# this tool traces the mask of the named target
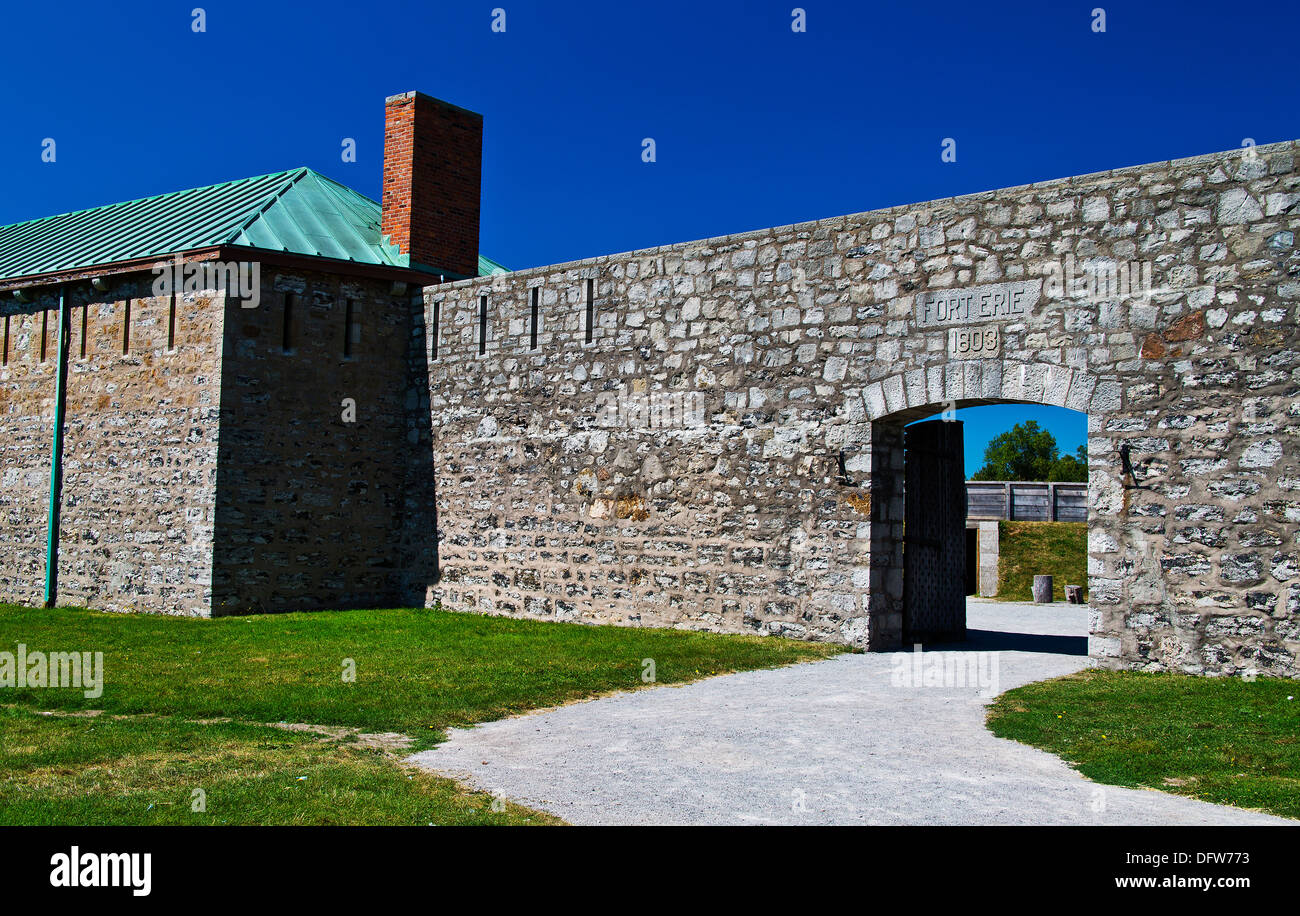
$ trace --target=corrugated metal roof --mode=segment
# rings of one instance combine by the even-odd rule
[[[236,245],[385,266],[407,267],[409,259],[381,237],[381,205],[309,168],[298,169],[69,213],[0,227],[0,280],[47,274],[110,263],[167,256],[180,252],[223,245]],[[501,264],[479,255],[480,276],[505,271]]]

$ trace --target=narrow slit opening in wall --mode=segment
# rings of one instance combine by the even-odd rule
[[[533,287],[530,292],[531,304],[531,314],[530,349],[535,351],[538,347],[539,321],[539,287]]]
[[[594,280],[590,278],[586,282],[586,316],[585,341],[590,344],[593,340],[594,328]]]
[[[40,362],[44,363],[47,358],[48,324],[49,309],[42,309],[41,328]]]
[[[292,293],[285,293],[283,300],[282,345],[282,352],[286,354],[290,353],[292,341],[291,336],[291,325],[294,302],[296,296]]]
[[[175,292],[169,298],[168,335],[167,350],[174,350],[176,345],[175,340],[176,323],[177,305]]]
[[[486,351],[486,343],[488,320],[487,312],[488,304],[488,296],[482,295],[479,301],[479,355],[484,355]]]
[[[128,297],[124,302],[122,343],[122,355],[129,355],[131,315],[131,301]]]
[[[354,300],[347,299],[345,305],[345,311],[343,353],[344,358],[351,358],[353,349],[354,305]]]
[[[82,304],[80,312],[79,358],[83,360],[87,358],[87,342],[88,314],[89,304]]]
[[[7,313],[4,318],[3,357],[3,365],[7,366],[9,362],[10,342],[10,317]]]
[[[438,357],[439,333],[441,305],[441,301],[434,301],[433,308],[431,326],[431,360],[436,360]]]

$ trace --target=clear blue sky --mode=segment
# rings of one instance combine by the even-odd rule
[[[1000,404],[963,409],[955,412],[955,418],[963,422],[963,442],[965,454],[965,472],[968,480],[983,466],[984,450],[992,438],[1010,429],[1017,423],[1033,420],[1054,434],[1061,456],[1073,455],[1079,445],[1087,445],[1087,414],[1063,408],[1033,405]]]
[[[471,2],[294,3],[188,0],[183,3],[7,3],[4,12],[5,63],[0,95],[0,224],[304,165],[379,198],[385,96],[414,88],[483,113],[485,120],[482,251],[514,269],[1148,162],[1300,137],[1300,86],[1294,76],[1300,4],[1287,0],[1231,4],[1198,0],[871,3],[788,0],[781,2],[574,2],[507,0]],[[1069,450],[1083,438],[1082,417],[1066,423],[1051,411],[1015,406],[1015,418],[1038,418]],[[345,137],[357,140],[358,162],[340,162]],[[807,32],[790,30],[795,3],[806,10]],[[656,139],[657,163],[641,162],[641,141]],[[939,160],[943,138],[956,140],[957,162]],[[506,32],[491,31],[493,7],[506,9]],[[206,11],[206,33],[191,31],[191,9]],[[57,142],[57,162],[41,162],[43,139]],[[1106,9],[1106,32],[1093,32],[1091,9]]]

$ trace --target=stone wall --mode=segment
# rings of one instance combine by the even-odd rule
[[[708,298],[706,265],[685,276],[682,252],[667,261],[655,255],[429,290],[425,321],[438,337],[437,357],[432,359],[430,396],[437,480],[442,582],[433,595],[450,607],[569,620],[687,626],[735,631],[753,627],[791,635],[857,641],[865,635],[865,612],[856,605],[853,560],[868,522],[866,497],[853,506],[830,483],[838,469],[835,443],[845,444],[855,428],[815,395],[803,364],[774,358],[755,342],[737,302]],[[478,294],[489,296],[485,355],[478,355]],[[540,321],[537,350],[530,350],[531,287],[537,284]],[[593,281],[593,343],[585,343],[587,279]],[[679,301],[666,301],[673,288],[676,277]]]
[[[101,293],[70,293],[69,351],[59,552],[58,603],[117,610],[146,610],[191,615],[207,615],[211,594],[223,298],[215,292],[152,297],[152,274]],[[122,346],[128,298],[130,313],[127,347]],[[83,326],[85,331],[85,357],[81,357]]]
[[[336,274],[262,267],[260,303],[254,309],[233,298],[226,305],[214,557],[213,614],[419,604],[433,576],[432,478],[427,429],[428,403],[409,384],[408,350],[413,332],[421,337],[409,291],[395,294],[391,281],[350,279]],[[412,524],[425,526],[419,538],[401,536],[409,500]],[[292,296],[286,350],[285,307]],[[420,506],[430,507],[422,524]]]
[[[37,604],[43,599],[49,479],[55,394],[54,346],[58,316],[57,301],[46,299],[26,304],[7,299],[0,306],[4,351],[0,374],[0,520],[0,601]]]
[[[152,297],[152,275],[117,278],[102,294],[83,284],[68,288],[68,344],[57,604],[87,605],[110,610],[145,610],[184,614],[206,614],[210,597],[221,335],[221,302],[210,295],[178,296],[172,321],[172,297]],[[0,376],[3,401],[0,443],[5,478],[0,493],[6,523],[0,528],[0,599],[31,604],[42,602],[57,358],[58,300],[47,296],[33,305],[9,305],[10,353]],[[41,326],[46,325],[45,360],[41,361]]]
[[[1295,676],[1300,645],[1300,467],[1294,442],[1300,380],[1300,259],[1293,244],[1300,190],[1293,143],[1156,164],[431,287],[425,293],[432,441],[437,468],[441,582],[427,596],[452,608],[549,618],[767,632],[881,648],[899,645],[902,627],[902,425],[952,406],[1021,401],[1069,407],[1089,414],[1091,654],[1098,663],[1219,673],[1252,669]],[[597,320],[587,343],[587,284]],[[486,297],[486,336],[480,335],[480,297]],[[533,287],[540,321],[533,347]]]

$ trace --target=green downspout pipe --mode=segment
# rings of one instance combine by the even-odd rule
[[[56,390],[47,531],[46,568],[44,591],[44,607],[53,607],[56,599],[58,542],[61,489],[65,392],[65,384],[67,368],[67,304],[65,288],[61,286],[58,293],[59,311],[57,345]]]

